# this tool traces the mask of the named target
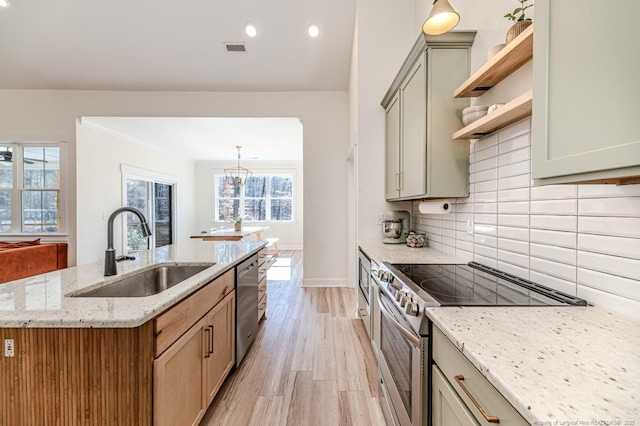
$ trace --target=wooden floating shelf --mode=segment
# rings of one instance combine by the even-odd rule
[[[499,52],[455,90],[453,96],[454,98],[477,97],[482,95],[513,72],[532,59],[533,55],[533,23],[508,44]]]
[[[453,139],[457,140],[478,139],[496,131],[531,115],[532,113],[532,90],[529,90],[515,99],[500,107],[495,111],[471,123],[453,134]]]

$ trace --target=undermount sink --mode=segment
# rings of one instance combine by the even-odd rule
[[[214,263],[210,263],[205,265],[158,265],[139,273],[128,276],[101,287],[84,292],[77,293],[72,295],[74,297],[142,297],[154,295],[162,292],[214,265]]]

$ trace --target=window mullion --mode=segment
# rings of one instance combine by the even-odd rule
[[[13,158],[12,158],[14,174],[13,198],[14,200],[12,216],[13,224],[12,231],[18,233],[22,233],[22,227],[23,213],[22,215],[23,205],[22,196],[24,189],[24,168],[22,147],[18,145],[13,145]]]

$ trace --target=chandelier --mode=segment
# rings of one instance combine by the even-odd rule
[[[236,166],[230,167],[224,169],[225,178],[231,185],[241,186],[245,184],[248,177],[251,177],[253,173],[248,169],[240,166],[240,152],[241,146],[236,146],[238,153],[238,161]]]

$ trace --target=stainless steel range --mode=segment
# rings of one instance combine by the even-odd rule
[[[382,392],[384,396],[383,408],[388,421],[401,426],[423,426],[430,425],[431,389],[430,368],[432,363],[430,343],[431,324],[425,313],[425,307],[452,306],[508,306],[587,305],[586,301],[474,262],[464,265],[391,264],[384,262],[372,277],[378,282],[380,290],[377,296],[381,314],[380,323],[381,336],[378,356]]]

